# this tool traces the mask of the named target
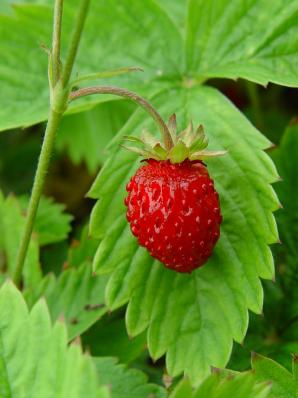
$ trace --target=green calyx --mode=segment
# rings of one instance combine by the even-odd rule
[[[140,138],[131,136],[125,136],[123,140],[133,143],[133,146],[122,146],[128,150],[134,152],[147,159],[151,158],[157,160],[168,160],[172,163],[180,163],[187,159],[192,160],[203,160],[223,155],[227,153],[226,151],[210,151],[206,150],[208,144],[208,140],[204,132],[203,126],[199,125],[195,130],[191,122],[186,129],[177,134],[176,117],[174,113],[169,119],[169,121],[167,125],[172,141],[170,148],[168,148],[157,138],[147,131],[143,131]]]

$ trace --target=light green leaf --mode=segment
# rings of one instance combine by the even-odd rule
[[[39,206],[37,214],[34,225],[34,230],[37,235],[39,244],[41,246],[61,241],[67,238],[71,228],[70,224],[73,218],[71,215],[64,212],[65,208],[63,204],[55,202],[53,199],[46,197],[42,197]],[[28,197],[20,197],[20,204],[24,212],[26,212],[28,205]]]
[[[42,297],[45,297],[53,321],[63,317],[66,324],[69,340],[71,340],[85,331],[106,313],[107,309],[104,303],[104,292],[107,279],[105,276],[93,276],[90,264],[84,263],[80,267],[68,269],[60,274],[58,278],[51,274],[47,275],[35,289],[28,289],[23,293],[30,308]]]
[[[170,398],[234,398],[265,398],[270,396],[270,383],[257,383],[253,373],[252,372],[248,372],[236,374],[228,374],[226,376],[224,372],[218,371],[220,372],[211,375],[200,385],[198,389],[192,390],[188,380],[183,380],[179,383],[171,394]]]
[[[57,137],[56,146],[60,151],[65,150],[69,155],[72,161],[77,164],[83,161],[85,162],[90,172],[95,172],[96,168],[106,160],[107,156],[106,146],[123,125],[134,109],[134,106],[126,101],[111,101],[113,102],[101,104],[93,109],[82,113],[65,116],[62,120]]]
[[[193,398],[193,389],[188,379],[182,379],[175,387],[171,394],[170,393],[170,398]]]
[[[166,81],[170,77],[177,78],[182,70],[183,50],[182,39],[176,27],[163,9],[153,0],[127,0],[119,2],[112,0],[92,1],[74,72],[80,76],[98,71],[99,65],[102,70],[133,66],[137,65],[145,70],[141,73],[131,74],[101,80],[101,84],[106,84],[122,86],[135,90],[145,95],[157,92],[170,84]],[[1,82],[0,103],[0,131],[18,126],[27,126],[47,119],[49,99],[47,76],[47,57],[40,47],[40,43],[50,46],[52,27],[52,9],[46,5],[17,5],[12,16],[0,15],[0,78]],[[65,11],[63,17],[63,41],[62,58],[64,58],[77,8],[77,1],[67,1],[65,5]],[[114,96],[98,95],[73,102],[70,112],[87,109],[99,102],[110,100]],[[111,21],[118,22],[111,30]],[[160,79],[166,75],[167,79]]]
[[[9,397],[22,398],[26,397],[35,398],[46,398],[52,396],[64,398],[73,397],[108,398],[108,392],[106,387],[100,387],[97,380],[95,369],[90,357],[83,355],[79,345],[67,345],[66,327],[60,322],[52,326],[46,304],[44,300],[39,301],[29,313],[24,300],[21,294],[12,283],[7,283],[0,289],[0,310],[1,314],[0,323],[1,350],[0,357],[0,376],[1,382],[0,393],[3,398]]]
[[[286,369],[276,362],[268,358],[262,356],[258,354],[252,354],[252,369],[254,370],[256,379],[260,381],[269,380],[272,382],[272,391],[269,397],[276,398],[293,398],[298,397],[298,382],[294,379],[294,375],[292,374]]]
[[[187,1],[177,2],[146,0],[141,3],[137,0],[125,0],[120,2],[100,0],[92,3],[75,71],[81,75],[93,73],[98,70],[98,63],[105,70],[138,65],[144,69],[144,73],[123,76],[107,79],[104,83],[123,86],[135,90],[144,95],[156,93],[164,88],[184,82],[186,91],[196,80],[201,81],[212,77],[245,78],[263,84],[269,81],[290,86],[298,86],[298,73],[294,67],[298,58],[297,23],[298,6],[295,0],[275,0],[273,5],[267,0],[231,1],[225,0],[193,0],[189,2],[188,17],[186,18]],[[0,101],[2,105],[0,113],[0,130],[37,123],[46,119],[48,106],[47,67],[47,58],[39,48],[37,43],[45,43],[49,46],[52,27],[52,18],[50,6],[31,5],[15,7],[15,15],[10,16],[4,15],[0,16],[0,78],[2,83]],[[67,45],[77,1],[65,3],[65,14],[63,20],[63,56]],[[96,103],[110,100],[112,96],[93,96],[73,102],[70,112],[75,112],[92,107]],[[110,20],[117,20],[115,27],[111,31]],[[44,4],[51,4],[50,0],[39,0]],[[35,3],[28,0],[24,3]],[[250,30],[253,23],[254,31]]]
[[[90,191],[91,198],[101,198],[94,207],[91,218],[91,234],[102,239],[94,260],[94,269],[100,273],[111,273],[106,290],[106,301],[112,310],[129,302],[126,318],[129,334],[134,336],[147,329],[147,337],[150,354],[156,359],[167,353],[166,361],[169,374],[175,376],[185,371],[193,383],[208,375],[211,366],[223,367],[229,359],[233,339],[240,343],[245,336],[248,320],[248,309],[258,313],[262,312],[263,292],[259,277],[271,279],[274,275],[272,254],[267,244],[277,241],[276,225],[272,213],[278,206],[278,201],[270,184],[278,178],[272,160],[262,151],[270,144],[229,101],[215,89],[204,87],[191,88],[186,98],[182,89],[160,95],[152,100],[165,118],[177,110],[177,120],[183,127],[193,118],[195,125],[202,123],[210,142],[210,149],[228,149],[228,155],[212,160],[208,167],[220,196],[223,218],[221,237],[209,262],[203,267],[190,274],[179,274],[167,269],[152,259],[144,249],[139,247],[125,219],[125,185],[141,162],[133,154],[114,148],[113,154],[104,166]],[[146,128],[153,132],[151,121],[143,118],[142,111],[137,111],[121,131],[121,135],[136,134]]]
[[[152,384],[147,384],[147,376],[142,372],[136,369],[127,368],[125,365],[117,364],[117,359],[105,357],[92,358],[96,367],[100,382],[110,386],[111,394],[111,398],[165,398],[167,395],[165,391],[162,387]]]
[[[186,46],[186,56],[187,70],[193,72],[198,78],[203,79],[214,77],[222,77],[236,79],[240,77],[265,85],[270,82],[294,87],[298,85],[298,71],[294,66],[298,61],[298,2],[294,0],[276,0],[272,2],[268,0],[251,0],[247,1],[237,0],[232,1],[226,0],[189,0],[188,19]]]

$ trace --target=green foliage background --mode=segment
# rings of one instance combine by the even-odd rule
[[[145,71],[102,80],[100,84],[118,85],[135,91],[149,99],[165,119],[176,111],[179,127],[183,128],[192,119],[195,124],[203,123],[212,149],[228,150],[228,156],[211,161],[208,167],[220,196],[224,219],[219,244],[206,266],[189,275],[176,274],[164,268],[137,245],[125,221],[123,201],[126,183],[139,164],[139,158],[119,148],[123,135],[139,135],[145,127],[156,134],[156,128],[143,111],[124,101],[108,96],[94,96],[74,102],[61,122],[45,194],[40,206],[23,274],[22,295],[11,283],[3,282],[13,273],[17,250],[25,220],[25,212],[49,104],[47,76],[47,57],[40,48],[41,42],[50,47],[52,16],[52,0],[10,2],[6,0],[0,4],[0,147],[0,263],[1,268],[0,313],[0,386],[1,396],[45,396],[53,382],[57,388],[51,396],[79,397],[84,394],[93,397],[230,397],[297,397],[297,358],[291,363],[290,355],[298,351],[297,251],[298,199],[297,178],[298,126],[293,102],[297,101],[298,71],[298,4],[295,0],[225,1],[112,0],[92,2],[75,70],[76,75],[125,66],[141,66]],[[67,44],[78,2],[66,0],[63,22],[63,56]],[[254,355],[250,366],[250,351],[256,351],[273,359]],[[91,199],[83,199],[88,189]],[[270,246],[281,239],[282,245]],[[279,145],[272,150],[272,141]],[[83,354],[80,345],[90,354]]]

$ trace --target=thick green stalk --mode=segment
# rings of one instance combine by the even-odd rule
[[[49,58],[50,66],[50,79],[51,103],[48,121],[41,150],[29,204],[25,226],[18,252],[13,278],[15,284],[19,284],[22,276],[22,272],[28,249],[35,219],[45,182],[45,178],[47,173],[57,131],[59,123],[67,106],[69,90],[69,81],[77,52],[90,0],[82,0],[78,14],[75,28],[70,43],[71,43],[67,54],[65,67],[61,77],[60,68],[60,50],[61,28],[62,12],[63,0],[56,0],[54,10],[54,20],[51,55]]]
[[[27,213],[26,223],[18,253],[13,279],[16,285],[20,283],[23,267],[27,252],[33,228],[34,221],[36,216],[41,195],[44,187],[44,183],[48,168],[53,148],[58,125],[62,115],[51,110],[49,116],[43,143],[41,150],[31,195]]]
[[[60,75],[60,70],[61,62],[60,58],[61,38],[62,21],[63,5],[63,0],[57,0],[55,4],[54,11],[53,29],[52,50],[52,57],[53,63],[52,67],[53,79],[53,83],[55,86],[59,79]]]

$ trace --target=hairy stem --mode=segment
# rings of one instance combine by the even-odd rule
[[[26,256],[32,232],[33,226],[44,185],[45,178],[48,169],[50,158],[53,148],[58,125],[62,115],[51,110],[49,116],[43,143],[41,150],[31,195],[27,212],[26,223],[18,253],[13,279],[16,284],[19,284],[21,279],[23,266]]]
[[[173,146],[173,142],[168,128],[160,114],[156,110],[149,102],[137,94],[129,91],[125,89],[116,87],[108,86],[99,86],[97,87],[90,87],[84,88],[74,91],[70,93],[69,100],[72,101],[78,98],[85,96],[96,94],[111,94],[130,99],[131,100],[139,105],[149,113],[154,120],[158,126],[161,132],[166,148],[169,149]]]
[[[70,79],[74,63],[76,57],[81,36],[86,18],[90,2],[90,0],[82,0],[77,17],[77,19],[74,31],[73,31],[68,52],[66,59],[64,68],[62,76],[62,86],[66,87]]]
[[[53,71],[52,69],[53,75],[53,84],[55,85],[59,79],[60,75],[60,68],[61,62],[60,58],[61,40],[62,15],[63,11],[63,0],[58,0],[55,2],[54,11],[53,31],[52,44],[52,53]]]
[[[79,43],[87,13],[90,0],[81,0],[81,3],[74,31],[68,53],[65,67],[62,76],[60,76],[60,48],[61,26],[63,0],[55,0],[54,17],[53,46],[49,63],[51,61],[54,70],[56,66],[56,76],[55,87],[50,87],[51,93],[51,107],[39,159],[28,208],[26,221],[17,256],[13,277],[14,282],[18,285],[21,280],[23,268],[26,257],[35,219],[44,185],[53,149],[58,126],[68,102],[69,82]]]

